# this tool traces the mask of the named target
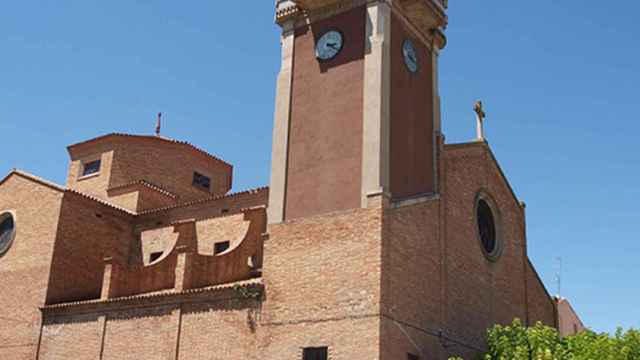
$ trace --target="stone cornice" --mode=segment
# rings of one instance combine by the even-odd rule
[[[448,20],[446,13],[447,1],[435,0],[310,0],[299,0],[295,2],[280,3],[276,11],[276,22],[284,27],[285,23],[293,22],[294,27],[305,26],[357,7],[372,3],[379,2],[388,4],[396,15],[420,38],[432,49],[443,49],[447,43],[443,30],[447,26]]]

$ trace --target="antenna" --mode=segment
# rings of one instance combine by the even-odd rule
[[[156,136],[160,136],[161,130],[161,120],[162,114],[160,111],[157,116],[157,122],[155,132]]]
[[[557,293],[557,297],[561,299],[562,297],[562,285],[563,265],[563,261],[562,257],[558,257],[555,259],[556,263],[556,275]]]

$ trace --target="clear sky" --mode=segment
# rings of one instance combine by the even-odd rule
[[[529,254],[551,293],[556,293],[556,257],[563,258],[562,295],[569,298],[588,326],[600,331],[611,331],[617,326],[640,328],[640,246],[639,227],[640,172],[638,159],[640,58],[639,1],[616,2],[575,0],[497,1],[451,0],[447,47],[441,58],[441,93],[443,101],[443,127],[449,143],[471,140],[475,132],[473,101],[482,98],[487,109],[487,134],[489,142],[519,198],[527,203]],[[279,65],[279,32],[273,21],[273,0],[238,1],[96,0],[23,0],[3,3],[0,21],[0,174],[17,167],[63,184],[68,160],[64,146],[112,131],[153,134],[156,112],[164,112],[163,135],[193,142],[235,165],[235,190],[268,184],[275,80]]]

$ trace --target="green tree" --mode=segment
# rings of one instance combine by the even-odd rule
[[[640,332],[636,330],[631,330],[624,332],[620,328],[614,336],[604,333],[598,334],[592,331],[588,330],[576,335],[562,338],[556,329],[539,323],[532,327],[525,327],[520,320],[516,319],[511,325],[505,326],[497,325],[488,330],[487,337],[488,352],[480,358],[486,360],[640,360]],[[450,360],[464,360],[460,358],[453,358]]]

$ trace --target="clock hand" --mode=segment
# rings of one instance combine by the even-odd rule
[[[335,50],[336,49],[336,45],[338,44],[332,43],[327,43],[326,46],[331,48]]]

